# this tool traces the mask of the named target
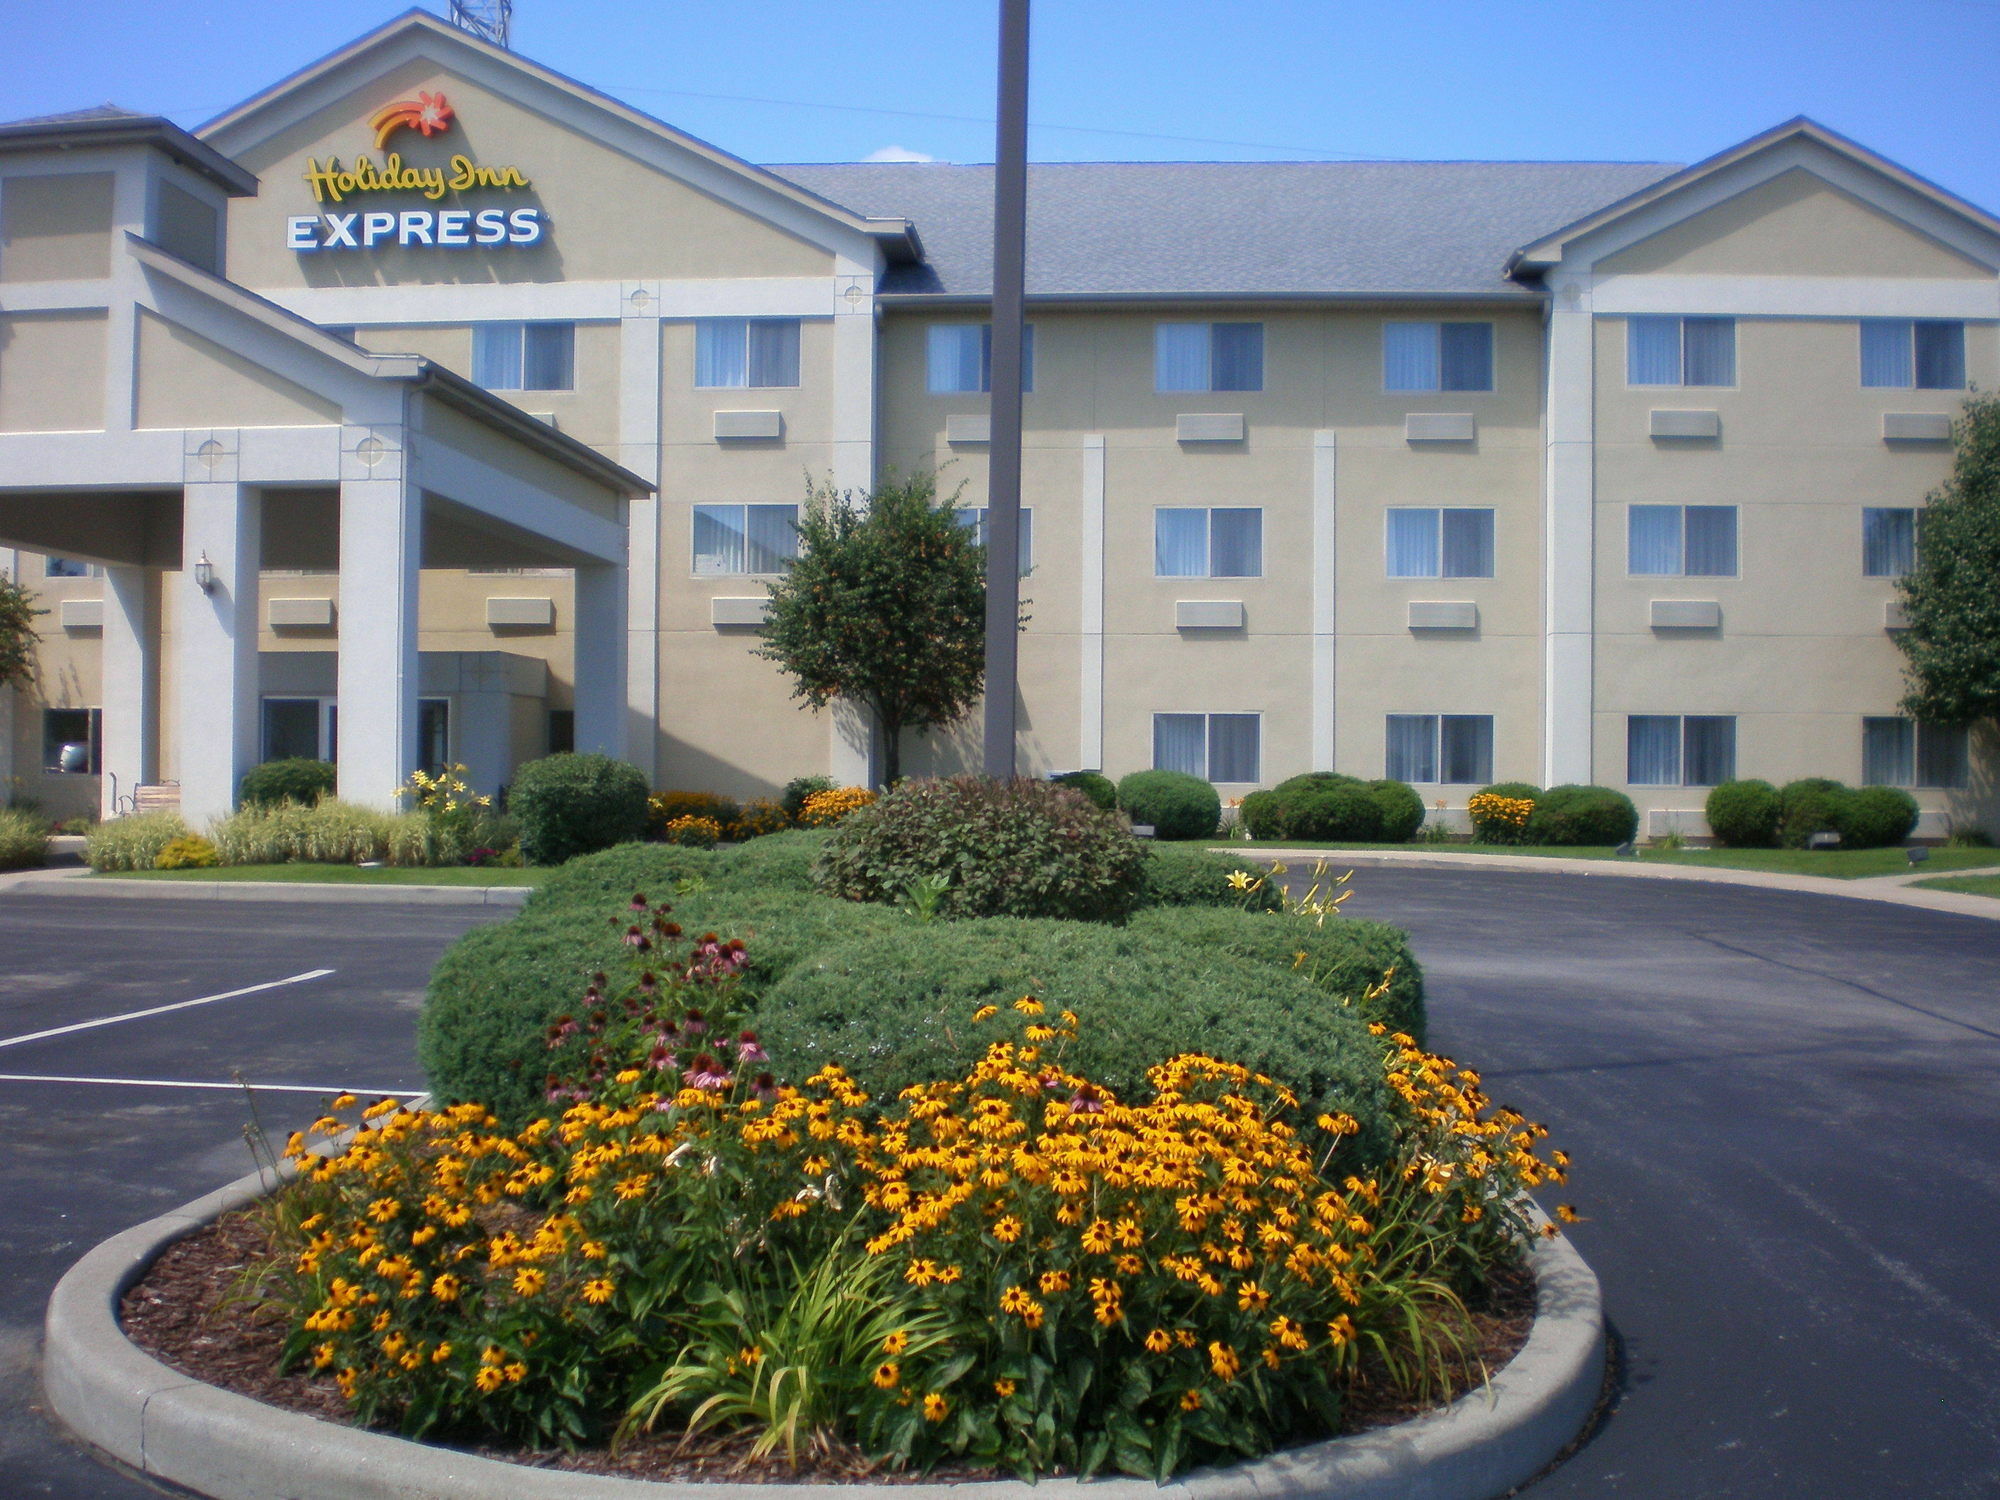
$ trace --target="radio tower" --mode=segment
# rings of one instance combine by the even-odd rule
[[[449,18],[453,24],[504,49],[510,46],[512,0],[449,0]]]

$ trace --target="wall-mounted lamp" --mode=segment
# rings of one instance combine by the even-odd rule
[[[204,550],[193,567],[194,580],[198,588],[205,594],[212,594],[216,586],[215,571]]]

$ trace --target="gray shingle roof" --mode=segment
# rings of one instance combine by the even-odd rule
[[[1664,163],[1400,162],[1392,163],[1145,163],[1039,164],[1029,167],[1029,296],[1211,296],[1221,298],[1318,296],[1527,295],[1501,274],[1512,251],[1678,170]],[[927,248],[926,264],[890,268],[880,289],[885,293],[984,296],[990,294],[992,167],[979,165],[895,162],[780,166],[768,169],[860,214],[907,216]]]
[[[108,102],[101,105],[54,114],[1,122],[0,125],[15,126],[39,126],[69,124],[112,119],[144,119],[149,117]]]

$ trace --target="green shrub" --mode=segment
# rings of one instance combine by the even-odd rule
[[[1185,846],[1151,845],[1143,870],[1142,908],[1203,906],[1236,907],[1260,912],[1281,909],[1285,901],[1280,887],[1259,864],[1225,854]],[[1230,877],[1240,871],[1249,876],[1255,889],[1245,890],[1231,885]]]
[[[1385,842],[1408,842],[1421,826],[1426,814],[1425,804],[1414,788],[1399,780],[1379,779],[1368,783],[1369,792],[1380,813],[1381,824],[1379,837]]]
[[[100,823],[86,836],[85,861],[96,872],[155,869],[159,852],[174,840],[189,836],[191,831],[177,812],[163,811],[123,817]]]
[[[1240,814],[1245,833],[1255,841],[1282,839],[1282,820],[1283,804],[1274,791],[1264,790],[1245,795],[1240,807]]]
[[[1900,845],[1915,827],[1919,812],[1917,801],[1906,791],[1890,786],[1870,785],[1852,791],[1841,813],[1839,829],[1843,847],[1874,848]]]
[[[30,809],[0,808],[0,870],[13,870],[40,866],[45,863],[50,832],[49,824],[40,814]]]
[[[1156,838],[1165,840],[1210,838],[1220,826],[1221,801],[1213,786],[1198,777],[1170,770],[1151,770],[1129,774],[1117,784],[1117,805],[1129,815],[1133,824],[1152,826]]]
[[[723,826],[712,818],[693,815],[684,815],[670,820],[658,833],[662,842],[679,846],[712,850],[722,839]]]
[[[239,791],[239,802],[245,807],[266,807],[290,802],[309,807],[321,799],[333,795],[336,784],[336,769],[332,762],[309,758],[295,757],[268,761],[254,767],[244,775]]]
[[[1059,785],[1068,786],[1080,792],[1099,808],[1109,811],[1117,809],[1117,794],[1115,785],[1098,771],[1084,770],[1055,775],[1049,779]]]
[[[838,789],[839,783],[829,776],[819,775],[810,775],[792,779],[782,789],[779,800],[785,812],[792,822],[797,823],[802,815],[806,801],[814,794]]]
[[[1492,844],[1523,844],[1529,841],[1528,825],[1532,818],[1532,805],[1543,795],[1540,788],[1528,783],[1497,783],[1485,787],[1468,799],[1468,813],[1475,841]],[[1530,803],[1530,809],[1527,818],[1518,817],[1510,806],[1520,802]]]
[[[1712,834],[1723,845],[1740,848],[1768,848],[1776,846],[1783,811],[1780,793],[1770,782],[1758,779],[1724,781],[1710,791],[1705,804],[1705,815]]]
[[[638,768],[597,753],[563,753],[532,761],[518,768],[510,799],[510,811],[521,821],[521,853],[530,864],[551,865],[642,836],[647,818],[647,786]]]
[[[906,780],[839,823],[812,872],[817,889],[855,901],[896,903],[917,883],[934,878],[947,883],[938,906],[943,915],[956,918],[1007,915],[1119,920],[1139,899],[1145,850],[1113,813],[1095,807],[1079,791],[1030,778],[999,781],[974,775],[942,779]]]
[[[172,841],[161,850],[155,861],[155,868],[165,871],[214,868],[220,864],[215,845],[205,838],[191,834]]]
[[[1639,815],[1630,798],[1613,789],[1599,786],[1570,784],[1553,787],[1539,795],[1528,823],[1528,842],[1554,846],[1601,846],[1622,844],[1636,837]]]
[[[1382,810],[1366,783],[1345,779],[1277,793],[1285,803],[1281,819],[1286,839],[1336,843],[1376,842],[1382,835]]]
[[[1826,778],[1804,778],[1788,783],[1781,792],[1780,842],[1787,848],[1807,848],[1816,833],[1839,832],[1852,791],[1842,783]]]
[[[1364,1124],[1364,1150],[1379,1151],[1384,1143],[1386,1110],[1376,1046],[1360,1020],[1301,975],[1165,932],[1085,923],[996,919],[961,923],[911,924],[849,939],[798,965],[760,997],[756,1028],[775,1065],[788,1076],[802,1076],[837,1061],[879,1100],[911,1085],[961,1075],[981,1058],[988,1038],[969,1020],[978,1007],[1034,995],[1053,1013],[1073,1009],[1082,1019],[1082,1035],[1062,1053],[1062,1063],[1126,1096],[1141,1090],[1147,1067],[1183,1052],[1203,1052],[1266,1072],[1299,1091],[1307,1119],[1321,1108],[1342,1108]]]
[[[1426,1028],[1423,975],[1403,932],[1389,925],[1360,919],[1332,918],[1322,925],[1266,912],[1211,909],[1148,909],[1135,914],[1129,926],[1161,941],[1226,953],[1249,963],[1273,968],[1302,977],[1365,1022],[1381,1022],[1422,1042]],[[1366,998],[1393,969],[1388,990],[1374,1001]]]
[[[681,818],[692,817],[705,818],[717,824],[719,829],[727,829],[739,820],[742,810],[735,800],[717,793],[670,791],[655,792],[648,798],[647,832],[650,837],[661,838],[670,824]]]
[[[782,833],[793,826],[793,820],[776,799],[761,798],[750,800],[742,805],[734,822],[725,826],[725,837],[734,841],[743,841]]]
[[[723,868],[714,883],[727,889],[765,889],[803,892],[813,890],[812,866],[826,847],[830,836],[830,830],[799,829],[763,837],[725,854]]]

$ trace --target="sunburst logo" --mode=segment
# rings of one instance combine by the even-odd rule
[[[371,119],[370,124],[376,132],[376,149],[383,148],[391,135],[400,128],[414,129],[427,138],[447,129],[454,113],[443,94],[419,92],[414,99],[401,101],[389,105]]]

